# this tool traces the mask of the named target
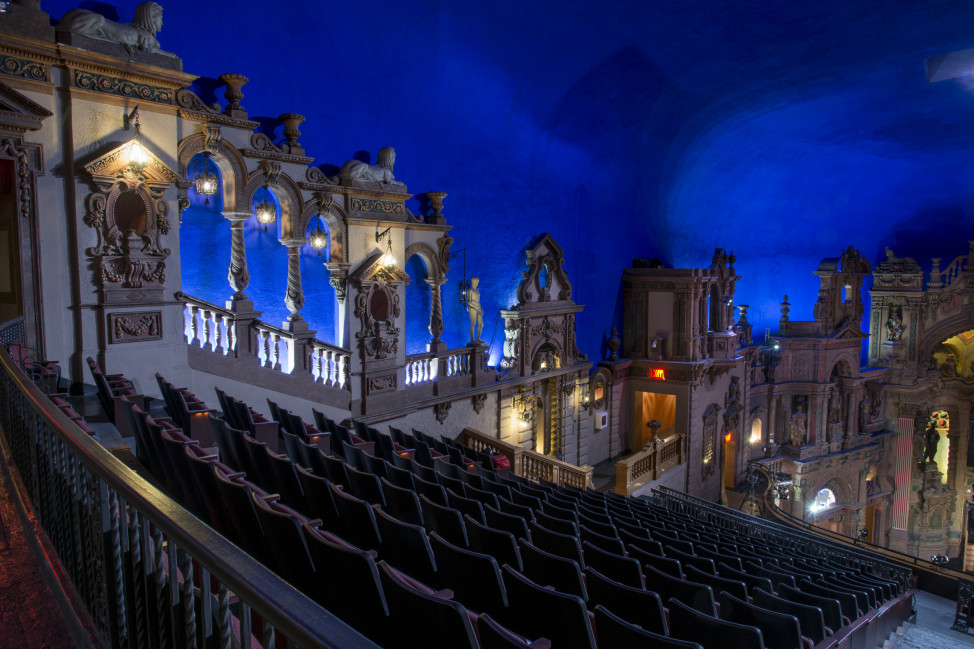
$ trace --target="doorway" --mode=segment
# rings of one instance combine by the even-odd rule
[[[643,448],[648,440],[652,438],[652,431],[648,424],[654,420],[660,423],[658,436],[665,438],[672,434],[676,421],[676,395],[636,391],[637,424],[632,432],[633,440],[632,451],[637,451]]]
[[[16,178],[14,160],[0,159],[0,324],[24,315],[19,241],[20,237],[16,206]]]

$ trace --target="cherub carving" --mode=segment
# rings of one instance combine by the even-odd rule
[[[92,38],[120,44],[131,54],[138,50],[175,57],[174,53],[163,51],[155,35],[161,31],[163,9],[158,3],[149,1],[140,3],[136,8],[133,23],[120,23],[109,20],[97,13],[84,9],[74,9],[66,13],[56,26],[56,31],[75,33]]]

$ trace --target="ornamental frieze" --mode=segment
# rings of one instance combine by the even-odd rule
[[[367,391],[369,395],[395,390],[397,385],[397,379],[396,374],[392,374],[368,378]]]
[[[162,340],[162,315],[160,311],[142,313],[108,313],[109,344]]]
[[[0,56],[0,73],[14,77],[40,81],[49,81],[47,66],[38,62],[6,55]]]
[[[173,100],[172,89],[134,82],[127,79],[88,72],[80,70],[74,70],[74,82],[77,87],[97,92],[163,104],[172,104]]]
[[[351,211],[397,215],[405,215],[405,208],[402,203],[372,199],[352,198],[351,201]]]

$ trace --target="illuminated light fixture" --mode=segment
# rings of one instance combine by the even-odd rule
[[[725,436],[725,443],[730,443],[732,440],[732,435],[731,433],[727,433]]]
[[[276,207],[273,202],[269,200],[269,191],[267,185],[263,185],[264,196],[264,200],[256,206],[255,211],[256,217],[258,222],[264,225],[264,232],[268,231],[267,225],[276,221]]]
[[[315,219],[318,219],[315,229],[309,233],[309,242],[311,247],[317,251],[317,256],[321,257],[321,250],[327,246],[327,233],[320,227],[320,218],[317,214]]]
[[[463,304],[467,303],[469,299],[469,293],[471,285],[466,276],[465,259],[465,248],[460,249],[450,253],[450,261],[462,253],[463,257],[463,279],[459,282],[460,302]]]
[[[205,204],[210,205],[209,196],[215,195],[218,187],[218,180],[216,176],[209,172],[210,151],[204,151],[203,171],[195,177],[195,189],[197,194],[206,196]]]
[[[586,381],[581,384],[580,400],[583,407],[588,407],[591,402],[589,383]]]
[[[149,155],[142,144],[138,106],[137,104],[131,112],[124,117],[123,130],[128,130],[130,125],[134,127],[135,134],[133,139],[130,143],[127,151],[128,167],[134,174],[141,174],[150,161]]]
[[[396,260],[392,250],[392,245],[391,226],[382,231],[383,232],[376,231],[375,238],[377,243],[381,242],[384,237],[387,241],[387,247],[386,251],[382,256],[380,260],[383,266],[388,269],[393,269],[396,265]]]
[[[665,380],[665,370],[662,368],[655,368],[650,370],[650,378],[662,380]]]

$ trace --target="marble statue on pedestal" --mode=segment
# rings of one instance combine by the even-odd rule
[[[74,9],[66,13],[56,26],[56,31],[73,33],[122,45],[131,54],[138,50],[175,57],[177,55],[162,50],[156,36],[161,30],[163,9],[158,3],[149,1],[140,3],[136,8],[133,23],[120,23],[109,20],[97,13],[84,9]]]
[[[483,327],[483,310],[480,303],[479,278],[475,276],[471,278],[470,287],[467,292],[467,308],[470,319],[470,343],[484,343],[481,339],[481,335]]]
[[[353,159],[348,161],[342,166],[339,176],[343,179],[378,182],[399,188],[406,187],[404,183],[396,181],[393,171],[396,157],[394,147],[384,147],[379,150],[377,164],[371,165],[365,162]]]

